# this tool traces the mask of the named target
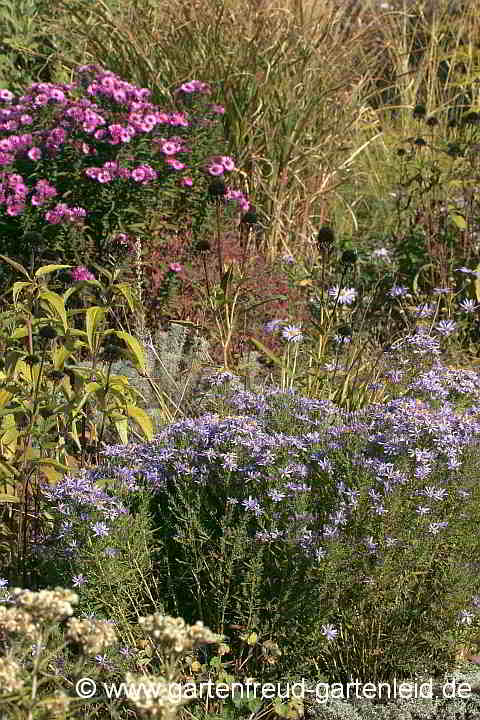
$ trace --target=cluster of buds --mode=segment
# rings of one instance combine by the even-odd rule
[[[182,618],[175,618],[156,613],[150,616],[139,618],[139,623],[145,631],[149,634],[153,641],[162,646],[169,652],[173,652],[179,655],[192,650],[204,644],[212,644],[221,642],[222,638],[212,632],[199,621],[192,626],[187,625]]]
[[[71,618],[67,624],[67,638],[80,646],[85,654],[92,655],[97,655],[102,653],[108,648],[115,644],[117,640],[115,631],[111,623],[101,620]]]

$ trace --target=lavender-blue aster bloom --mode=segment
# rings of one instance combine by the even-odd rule
[[[335,638],[338,634],[338,629],[336,629],[333,625],[329,624],[325,625],[322,625],[321,629],[321,633],[326,637],[328,641],[331,641],[335,639]]]
[[[438,323],[434,328],[442,335],[447,337],[456,331],[456,325],[455,321],[451,320],[443,320]]]
[[[287,325],[282,329],[281,333],[283,338],[290,342],[295,342],[295,343],[303,341],[303,335],[301,331],[301,328],[293,325]]]

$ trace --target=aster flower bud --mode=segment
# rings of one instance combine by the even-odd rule
[[[450,143],[448,146],[447,150],[447,154],[452,157],[459,157],[463,156],[463,152],[459,144],[455,143]]]
[[[320,250],[330,249],[333,245],[335,241],[335,237],[333,229],[327,225],[323,225],[319,230],[317,237],[317,245]]]
[[[203,239],[197,242],[194,246],[194,252],[197,252],[202,253],[207,252],[211,249],[211,245],[210,244],[207,240]]]
[[[219,198],[224,196],[226,192],[226,188],[225,184],[222,180],[216,179],[211,182],[208,188],[208,192],[210,197],[214,199]]]
[[[241,220],[242,224],[251,225],[255,225],[257,222],[257,216],[255,207],[252,206],[243,216]]]
[[[465,124],[476,125],[480,124],[480,114],[476,112],[469,112],[469,113],[465,115],[462,119],[462,123]]]
[[[57,337],[57,333],[55,329],[48,325],[40,328],[39,332],[39,336],[44,339],[47,340],[51,340]]]
[[[341,259],[342,264],[347,265],[354,265],[356,262],[358,258],[357,253],[355,250],[347,250],[343,252]]]
[[[32,355],[28,355],[25,359],[26,364],[32,366],[38,364],[40,361],[40,357],[34,354],[30,354]]]
[[[416,119],[420,119],[426,116],[426,109],[424,105],[423,104],[419,104],[414,107],[413,114],[413,118]]]
[[[347,325],[343,325],[337,329],[337,334],[341,336],[342,337],[351,337],[353,333],[353,331],[351,327]]]

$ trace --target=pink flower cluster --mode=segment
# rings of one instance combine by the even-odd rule
[[[158,174],[151,166],[147,164],[140,165],[132,170],[119,166],[117,162],[113,161],[108,161],[100,168],[96,167],[92,167],[85,169],[85,175],[91,179],[103,184],[111,182],[116,178],[127,179],[132,179],[137,183],[145,184],[158,178]]]
[[[166,113],[149,102],[151,92],[145,88],[138,88],[95,65],[78,68],[76,82],[59,84],[34,82],[25,94],[17,98],[9,90],[0,90],[0,130],[11,134],[0,138],[0,207],[5,205],[5,212],[12,216],[24,214],[27,197],[30,191],[32,205],[41,206],[58,192],[46,182],[30,190],[25,179],[12,173],[8,181],[8,172],[1,175],[1,168],[11,166],[19,159],[27,159],[34,163],[52,156],[64,147],[73,147],[81,156],[96,154],[95,140],[114,145],[129,143],[136,135],[152,133],[160,125],[189,127],[188,114],[180,112]],[[133,169],[122,167],[112,159],[101,167],[90,167],[84,170],[86,177],[104,184],[118,177],[143,185],[157,179],[158,171],[144,162]],[[182,171],[187,167],[176,155],[190,151],[182,137],[151,138],[164,157],[165,164],[175,171]],[[60,106],[53,128],[35,130],[27,134],[13,134],[23,125],[31,125],[41,109],[49,105]],[[56,224],[64,220],[80,219],[86,215],[83,208],[68,209],[66,205],[58,205],[53,209],[49,208],[45,216],[48,222]],[[235,170],[234,160],[227,156],[214,156],[207,161],[203,169],[211,175],[217,176]],[[198,92],[208,94],[212,91],[206,83],[193,80],[176,89],[175,94]],[[107,111],[93,100],[104,96],[119,107]],[[242,193],[231,191],[224,198],[241,200],[240,206],[245,210],[248,205]],[[192,177],[180,177],[179,185],[186,188],[193,185]],[[71,91],[82,87],[87,94],[83,97],[72,96]],[[212,105],[210,109],[215,113],[225,112],[222,106]],[[92,137],[92,144],[85,141],[85,132]]]
[[[230,172],[235,170],[235,162],[231,157],[227,156],[212,156],[206,164],[205,168],[209,173],[214,176],[218,176],[222,175],[226,172]]]
[[[86,212],[84,208],[78,207],[69,208],[65,203],[58,203],[53,209],[46,212],[45,218],[49,224],[60,224],[65,221],[70,222],[81,222],[86,216]]]
[[[71,275],[74,282],[90,281],[95,280],[95,276],[86,268],[83,266],[78,266],[71,271]]]
[[[49,184],[50,183],[46,180],[41,179],[36,182],[34,194],[32,195],[31,200],[32,205],[36,206],[40,206],[44,204],[47,199],[57,196],[57,191],[55,187]]]
[[[10,216],[16,216],[22,214],[24,210],[28,192],[28,188],[24,182],[22,176],[15,174],[9,174],[3,173],[0,177],[0,203],[6,205],[6,213]]]

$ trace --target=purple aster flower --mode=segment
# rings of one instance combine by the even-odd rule
[[[430,523],[428,528],[430,533],[434,535],[437,535],[440,530],[446,528],[448,525],[448,521],[443,521],[445,522]]]
[[[407,287],[394,285],[391,289],[388,294],[392,297],[400,297],[404,296],[408,293],[408,289],[406,288]]]
[[[263,514],[263,512],[257,499],[253,499],[250,495],[249,498],[245,500],[241,503],[246,510],[253,511],[256,516]]]
[[[109,529],[105,522],[97,522],[91,525],[91,527],[95,535],[99,537],[107,536],[109,532]]]
[[[447,337],[456,331],[456,325],[455,321],[451,320],[443,320],[438,323],[435,328],[442,336]]]
[[[475,617],[474,613],[470,611],[466,610],[462,610],[459,614],[459,623],[462,624],[471,625]]]
[[[4,578],[0,578],[0,588],[3,588],[8,586],[9,582],[8,580]]]
[[[474,300],[470,299],[464,299],[463,301],[459,303],[459,307],[462,308],[463,311],[468,313],[473,312],[479,308],[480,308],[480,305],[476,304]]]
[[[275,331],[278,327],[282,325],[285,321],[277,319],[275,319],[270,321],[264,325],[264,332],[269,334]]]
[[[374,250],[372,254],[376,257],[380,257],[382,258],[389,259],[389,250],[384,247]]]
[[[79,575],[73,577],[72,579],[73,587],[80,587],[85,584],[87,583],[87,581],[83,574],[79,574]]]
[[[321,633],[326,637],[328,641],[331,641],[335,639],[335,638],[338,634],[338,629],[336,629],[333,625],[329,624],[325,625],[322,625],[321,629]]]
[[[441,287],[443,288],[434,288],[433,293],[439,295],[444,294],[448,294],[452,292],[453,292],[451,288],[445,287]]]
[[[296,326],[291,325],[287,325],[282,329],[281,333],[284,339],[285,339],[289,342],[295,342],[295,343],[303,341],[303,335],[301,332],[301,328]]]
[[[357,295],[357,291],[353,288],[346,288],[340,289],[339,285],[336,285],[328,290],[328,295],[335,299],[339,298],[337,301],[339,305],[351,305],[356,299]]]

